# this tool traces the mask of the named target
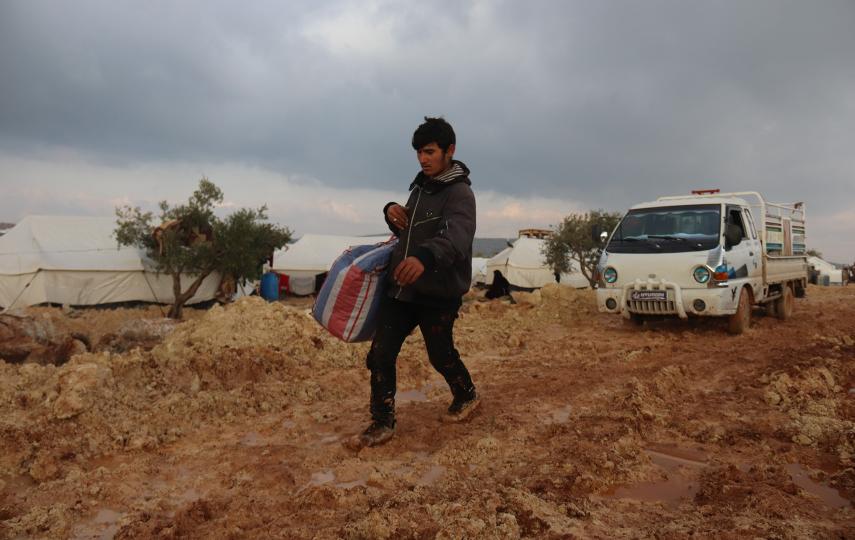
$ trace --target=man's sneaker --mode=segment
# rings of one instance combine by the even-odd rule
[[[461,422],[467,419],[475,412],[481,401],[479,396],[473,392],[472,397],[464,398],[455,397],[448,409],[447,414],[443,419],[448,422]]]
[[[345,442],[345,446],[351,449],[357,451],[365,447],[371,447],[380,445],[386,442],[392,438],[395,430],[394,426],[374,421],[361,433],[353,436]]]

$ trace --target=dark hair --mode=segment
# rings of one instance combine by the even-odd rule
[[[418,127],[413,134],[412,143],[413,148],[417,150],[431,143],[435,142],[444,152],[448,150],[449,146],[456,143],[456,137],[452,126],[442,117],[435,118],[425,117],[425,122]]]

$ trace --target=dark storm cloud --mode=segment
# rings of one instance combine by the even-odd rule
[[[472,166],[476,185],[511,194],[570,198],[618,210],[640,199],[702,187],[763,190],[776,199],[803,199],[828,213],[845,207],[837,193],[851,188],[855,159],[849,147],[855,135],[855,31],[855,4],[848,2],[474,2],[470,3],[326,2],[213,3],[209,2],[18,2],[0,4],[0,145],[18,152],[30,146],[53,145],[76,148],[110,162],[158,160],[216,160],[248,163],[318,179],[328,185],[393,189],[416,171],[407,140],[423,114],[443,114],[454,123],[460,137],[459,156]]]

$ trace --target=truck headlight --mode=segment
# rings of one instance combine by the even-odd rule
[[[603,277],[606,283],[615,283],[617,279],[617,271],[611,267],[607,267],[603,273]]]
[[[708,282],[711,276],[711,274],[708,268],[701,266],[694,269],[693,274],[694,279],[700,284],[704,284]]]

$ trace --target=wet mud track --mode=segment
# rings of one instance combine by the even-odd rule
[[[662,322],[637,328],[596,312],[592,293],[550,288],[517,303],[467,301],[456,327],[457,343],[483,398],[479,411],[465,423],[449,424],[440,421],[451,396],[425,357],[419,335],[409,338],[399,358],[397,432],[387,445],[350,452],[341,443],[367,423],[368,374],[364,367],[365,345],[344,345],[326,336],[299,308],[246,300],[187,321],[151,351],[82,354],[60,367],[0,364],[3,447],[0,468],[0,537],[19,538],[741,538],[855,538],[855,288],[811,288],[786,323],[755,311],[752,328],[744,336],[727,336],[723,323]]]

